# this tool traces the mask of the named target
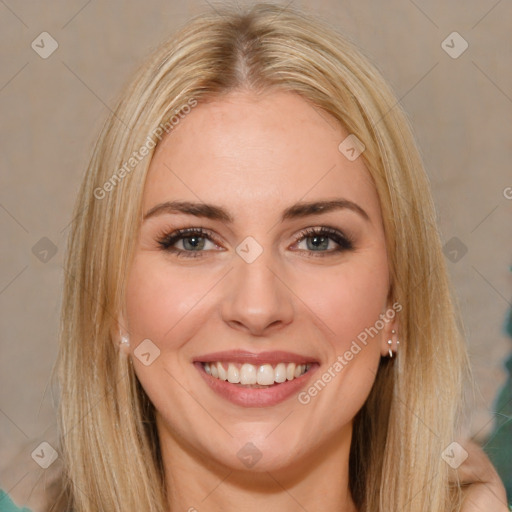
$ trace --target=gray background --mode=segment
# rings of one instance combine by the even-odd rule
[[[0,277],[1,350],[0,367],[0,487],[11,491],[23,502],[36,506],[36,493],[28,500],[32,483],[45,477],[29,455],[41,441],[55,438],[55,421],[49,377],[56,356],[63,256],[72,206],[96,137],[121,88],[147,54],[189,17],[208,6],[206,2],[149,0],[142,2],[80,0],[33,3],[11,0],[0,0],[1,61],[0,76],[0,164],[1,172],[0,205],[1,246]],[[458,261],[447,261],[463,315],[478,390],[467,426],[468,433],[482,440],[492,427],[493,401],[506,376],[502,364],[512,346],[502,331],[511,296],[511,200],[504,196],[512,185],[511,162],[512,63],[512,4],[502,0],[441,2],[396,0],[310,1],[294,0],[293,4],[324,16],[352,38],[384,73],[411,119],[432,184],[443,240],[467,251]],[[470,44],[467,50],[455,60],[443,50],[441,43],[455,30]],[[48,32],[60,45],[52,55],[43,60],[30,45],[43,32]],[[32,248],[49,246],[43,237],[49,238],[58,252],[36,257]]]

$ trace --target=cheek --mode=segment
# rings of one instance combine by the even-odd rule
[[[185,268],[178,271],[171,271],[170,266],[160,257],[150,254],[143,253],[136,256],[128,280],[126,294],[126,306],[128,329],[131,335],[137,339],[149,338],[158,341],[173,340],[169,334],[174,329],[178,330],[182,319],[196,307],[209,284],[195,278]]]
[[[334,435],[339,427],[351,421],[364,404],[372,388],[380,360],[380,346],[381,332],[374,329],[386,307],[389,285],[387,261],[385,251],[380,251],[366,257],[355,258],[345,265],[341,265],[335,272],[330,271],[323,276],[317,272],[313,288],[310,282],[308,287],[311,307],[316,317],[320,318],[326,341],[330,344],[328,359],[309,388],[304,389],[299,396],[299,402],[320,417],[329,416],[331,424],[327,429]],[[306,293],[305,286],[300,293]]]
[[[380,315],[385,309],[388,295],[389,285],[387,259],[384,251],[380,251],[367,258],[354,258],[345,265],[341,265],[335,271],[331,268],[315,274],[314,279],[302,279],[298,296],[308,298],[307,303],[314,313],[320,318],[332,335],[334,348],[339,352],[367,328],[374,326]]]

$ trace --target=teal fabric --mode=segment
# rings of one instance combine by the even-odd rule
[[[495,422],[493,430],[487,442],[483,448],[496,468],[505,486],[509,504],[512,505],[512,354],[505,363],[505,367],[508,373],[508,377],[503,387],[499,393],[494,405],[495,417]],[[508,313],[504,328],[504,332],[512,339],[512,307]]]
[[[17,507],[13,502],[7,493],[0,488],[0,512],[31,512],[31,510],[25,507],[21,508]]]

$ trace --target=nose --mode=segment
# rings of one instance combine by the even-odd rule
[[[239,257],[234,263],[235,267],[229,274],[221,310],[223,320],[232,328],[257,336],[265,336],[284,327],[292,322],[294,313],[293,300],[293,293],[289,287],[283,272],[278,270],[278,265],[272,264],[270,251],[264,251],[255,261],[248,263]]]

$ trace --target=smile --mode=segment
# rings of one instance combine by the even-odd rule
[[[212,362],[203,364],[206,373],[211,376],[220,380],[227,381],[232,384],[238,384],[242,386],[249,386],[255,388],[263,388],[293,380],[300,377],[308,371],[311,366],[310,364],[280,363],[273,365],[269,364],[255,365],[249,363],[223,362]]]
[[[320,365],[315,358],[281,351],[259,353],[237,350],[219,352],[201,356],[194,361],[194,365],[210,389],[217,395],[236,405],[246,407],[266,407],[276,405],[297,394],[307,383]]]

